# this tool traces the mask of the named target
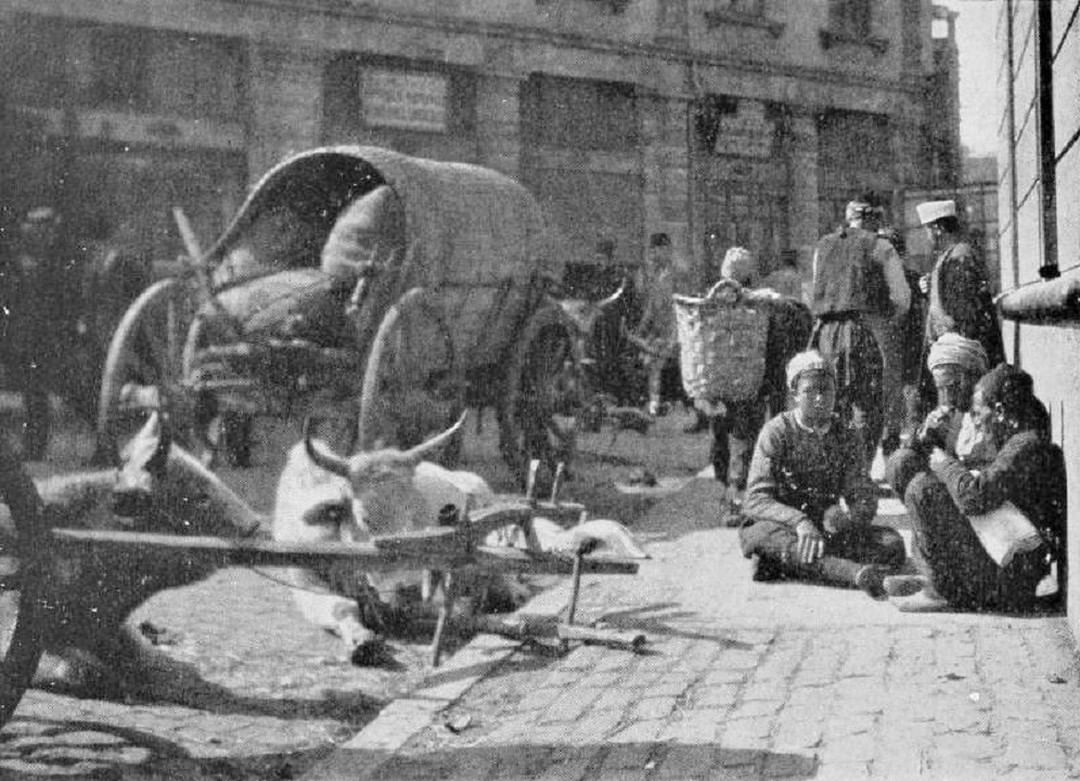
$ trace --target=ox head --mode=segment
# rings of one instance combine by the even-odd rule
[[[118,515],[134,519],[138,528],[148,531],[225,536],[248,535],[261,524],[261,517],[194,456],[173,442],[167,414],[154,412],[141,430],[124,446],[113,492],[113,510]]]
[[[466,410],[450,428],[409,449],[384,448],[358,452],[346,458],[326,451],[311,439],[310,421],[305,421],[304,432],[305,448],[308,456],[318,467],[349,481],[354,519],[368,527],[371,533],[380,534],[400,530],[383,527],[382,513],[372,513],[373,505],[378,502],[391,510],[399,510],[402,515],[411,509],[410,502],[418,495],[413,483],[417,465],[427,456],[450,442],[463,425],[467,414]]]
[[[624,278],[619,288],[608,297],[595,301],[583,299],[566,298],[558,300],[558,304],[565,315],[574,325],[581,339],[589,339],[598,320],[608,308],[618,301],[625,291],[628,284],[628,279]]]

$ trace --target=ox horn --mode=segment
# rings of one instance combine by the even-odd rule
[[[308,416],[304,418],[303,432],[306,454],[319,467],[337,476],[348,477],[349,473],[348,460],[322,451],[315,447],[312,437],[312,418]]]
[[[618,289],[611,295],[597,302],[596,305],[599,309],[603,310],[617,301],[624,293],[628,284],[628,278],[624,276]]]
[[[466,409],[452,426],[443,432],[417,445],[403,453],[404,459],[416,462],[420,461],[426,453],[437,449],[447,443],[458,431],[463,426],[469,410]]]

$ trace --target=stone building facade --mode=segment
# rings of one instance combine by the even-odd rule
[[[998,47],[999,61],[999,240],[1006,347],[1009,358],[1034,375],[1037,392],[1050,408],[1055,439],[1063,446],[1067,461],[1069,524],[1068,557],[1069,571],[1080,572],[1080,535],[1076,531],[1080,502],[1080,306],[1080,202],[1073,195],[1080,191],[1080,50],[1080,0],[1035,3],[1016,0],[999,0]],[[1075,636],[1080,636],[1080,579],[1070,578],[1067,591],[1070,622]]]
[[[926,0],[295,0],[79,0],[0,0],[0,50],[10,110],[17,119],[15,169],[4,173],[6,198],[16,207],[51,198],[81,223],[108,221],[157,255],[181,251],[170,208],[182,205],[200,235],[208,242],[258,176],[288,153],[332,142],[383,145],[417,155],[479,163],[512,174],[538,195],[573,259],[589,260],[599,239],[612,239],[619,264],[638,264],[650,233],[664,230],[702,275],[709,275],[704,236],[714,234],[719,248],[746,243],[773,264],[783,251],[798,251],[804,260],[817,236],[836,222],[852,192],[871,188],[890,197],[899,214],[905,189],[956,186],[959,166],[955,47],[945,11]]]

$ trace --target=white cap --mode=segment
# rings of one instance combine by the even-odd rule
[[[954,200],[940,200],[938,201],[930,201],[921,203],[916,206],[916,210],[921,223],[924,226],[944,217],[956,217],[956,205]]]

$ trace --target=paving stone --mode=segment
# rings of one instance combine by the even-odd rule
[[[594,699],[594,708],[598,710],[628,711],[631,706],[638,701],[642,694],[641,690],[622,685],[609,688],[599,692]]]
[[[718,750],[713,744],[697,745],[671,745],[664,755],[658,759],[655,772],[652,777],[660,781],[688,781],[692,779],[707,777],[716,762]]]
[[[1045,736],[1043,740],[1037,740],[1006,735],[1006,749],[1001,759],[1003,764],[1023,769],[1036,769],[1046,772],[1063,772],[1070,766],[1068,757],[1060,744],[1049,735]]]
[[[585,711],[589,709],[593,702],[592,698],[587,694],[587,690],[571,689],[541,712],[538,720],[539,724],[548,724],[558,722],[569,722],[578,719]]]
[[[590,777],[589,766],[598,759],[594,751],[593,753],[574,755],[567,758],[555,761],[538,774],[530,776],[538,781],[581,781]]]
[[[750,700],[739,703],[730,713],[729,719],[736,720],[754,719],[764,717],[772,717],[780,711],[784,704],[783,699],[774,699],[770,700]]]
[[[815,777],[819,762],[813,753],[780,753],[773,751],[765,755],[762,770],[762,776],[767,779],[799,779]]]
[[[711,669],[707,672],[702,680],[702,684],[706,686],[713,686],[727,684],[741,684],[745,682],[751,673],[750,671],[729,669],[721,667]]]
[[[677,744],[690,744],[711,743],[715,741],[723,728],[725,711],[717,709],[687,711],[681,712],[680,717],[668,720],[666,727],[658,736],[659,740],[668,741]]]
[[[605,771],[632,770],[643,770],[650,759],[656,752],[656,748],[650,743],[624,743],[611,745],[605,753],[602,763],[602,767]]]
[[[729,719],[725,722],[721,742],[725,748],[751,749],[763,749],[767,747],[772,727],[772,717],[758,717],[757,718]]]
[[[626,725],[623,729],[611,736],[609,743],[651,743],[657,740],[658,735],[663,731],[666,725],[666,721],[661,719],[635,721]]]
[[[745,701],[782,701],[786,699],[791,688],[787,681],[782,679],[774,679],[765,681],[753,680],[742,689],[741,697]]]
[[[718,707],[727,707],[734,704],[739,694],[739,687],[732,685],[698,685],[693,694],[693,703],[695,707],[711,708]]]
[[[677,706],[677,698],[673,696],[663,696],[661,697],[648,697],[640,700],[631,707],[629,714],[631,719],[650,720],[668,718]]]
[[[871,778],[871,770],[868,762],[821,761],[816,772],[813,776],[814,781],[858,781]]]
[[[602,743],[612,734],[617,731],[624,718],[622,713],[614,711],[598,711],[594,710],[576,721],[566,732],[567,740],[570,745],[584,745],[588,743]]]

